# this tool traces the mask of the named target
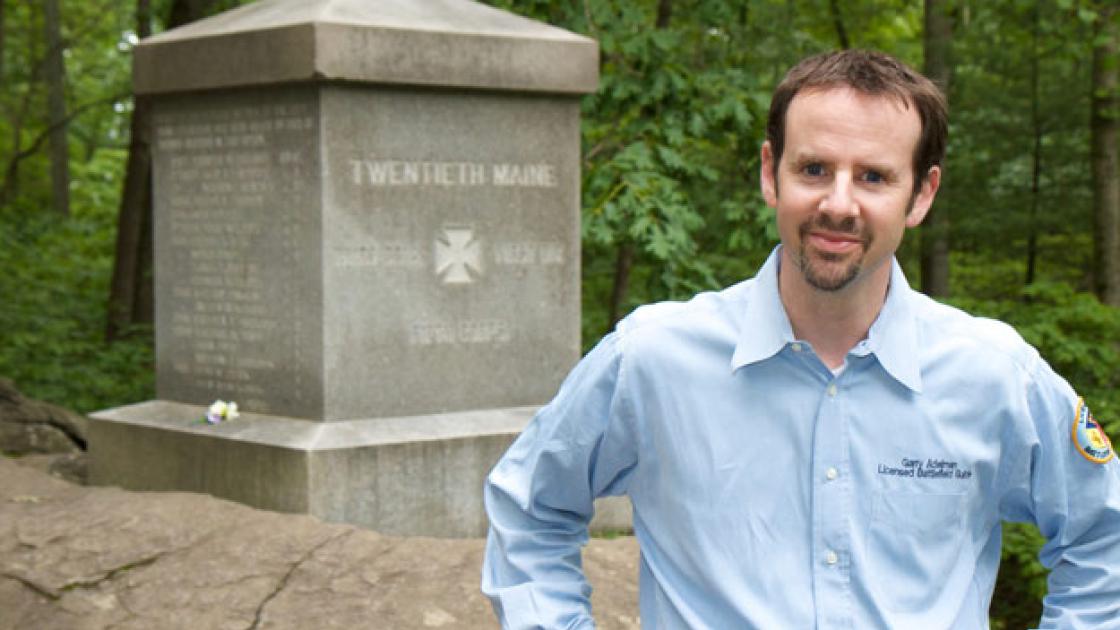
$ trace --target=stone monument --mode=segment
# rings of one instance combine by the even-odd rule
[[[599,49],[593,40],[466,0],[263,0],[147,39],[135,49],[134,88],[153,103],[157,400],[94,414],[90,438],[93,482],[133,488],[202,491],[261,507],[358,524],[391,534],[474,536],[486,531],[479,490],[485,474],[539,405],[551,397],[579,353],[579,95],[597,89]],[[214,399],[236,400],[245,413],[238,420],[211,426],[200,420]],[[625,525],[629,515],[616,504],[599,521],[605,527]]]

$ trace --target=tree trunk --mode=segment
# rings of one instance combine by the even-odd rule
[[[670,22],[672,14],[672,0],[659,0],[657,16],[655,25],[659,29],[666,28]]]
[[[1039,44],[1041,20],[1040,10],[1037,3],[1033,10],[1033,18],[1031,64],[1031,119],[1033,134],[1031,197],[1028,224],[1025,284],[1029,285],[1034,283],[1036,275],[1038,229],[1037,224],[1038,212],[1040,204],[1040,185],[1043,132],[1040,115],[1040,58]]]
[[[69,216],[70,182],[68,129],[65,96],[65,68],[63,54],[64,47],[61,35],[61,19],[58,0],[44,0],[44,24],[47,47],[45,62],[45,78],[48,100],[48,123],[50,127],[49,146],[52,204],[54,211],[63,216]]]
[[[136,96],[130,126],[130,142],[119,214],[113,275],[111,280],[106,335],[108,342],[118,338],[133,324],[151,323],[152,319],[144,319],[136,307],[141,293],[151,294],[155,288],[144,287],[151,284],[151,269],[143,269],[141,251],[151,251],[151,235],[150,230],[152,210],[150,136],[150,109],[146,98]]]
[[[151,280],[151,268],[144,269],[142,252],[151,252],[151,233],[152,197],[151,193],[150,108],[146,98],[135,96],[130,125],[130,141],[119,214],[113,274],[111,278],[106,330],[106,341],[112,341],[125,333],[132,324],[152,323],[153,317],[144,318],[138,307],[142,292],[150,296],[155,292]],[[150,0],[137,0],[137,34],[141,39],[151,34],[151,13]]]
[[[212,11],[213,11],[219,0],[172,0],[167,21],[168,29],[174,28],[197,20],[207,16]]]
[[[24,126],[24,122],[30,110],[34,91],[29,85],[37,80],[38,75],[33,72],[22,89],[22,93],[16,94],[19,89],[11,80],[1,84],[7,91],[5,95],[13,100],[12,104],[6,103],[2,113],[7,119],[10,137],[11,156],[5,156],[7,161],[3,168],[3,179],[0,185],[0,206],[4,206],[18,197],[20,186],[19,174],[21,161],[38,151],[46,137],[42,135],[27,149],[22,149]],[[24,37],[26,59],[31,60],[31,67],[41,67],[42,63],[37,56],[39,52],[36,38]],[[8,0],[0,0],[0,5],[6,4]],[[5,51],[0,47],[0,55]],[[7,78],[7,68],[5,68],[5,78]]]
[[[1118,151],[1118,131],[1120,127],[1120,29],[1118,22],[1120,10],[1110,3],[1101,3],[1094,40],[1092,64],[1091,131],[1091,157],[1093,173],[1093,198],[1095,223],[1094,244],[1094,281],[1097,295],[1104,304],[1120,307],[1120,155]]]
[[[143,97],[135,97],[130,129],[130,143],[118,222],[118,229],[113,276],[111,282],[107,318],[106,339],[112,341],[134,325],[150,325],[154,320],[153,248],[152,237],[153,218],[151,158],[151,109],[149,101]],[[216,4],[216,0],[173,0],[169,10],[168,28],[174,28],[206,16]],[[142,39],[151,34],[151,0],[137,0],[137,34]]]
[[[33,97],[37,95],[32,85],[40,78],[38,73],[42,70],[31,70],[21,86],[3,86],[8,89],[8,96],[16,96],[15,92],[22,90],[18,95],[18,102],[3,113],[7,116],[10,129],[10,145],[12,154],[5,165],[3,182],[0,186],[0,205],[6,205],[20,196],[20,168],[22,161],[40,150],[49,133],[49,125],[45,133],[39,135],[28,148],[23,148],[24,125],[33,107]],[[24,37],[26,59],[31,61],[30,68],[42,68],[43,60],[38,57],[40,53],[38,39],[34,37]]]
[[[843,21],[843,17],[838,4],[838,0],[829,0],[829,7],[830,13],[836,32],[839,44],[841,48],[846,50],[850,48],[850,41]]]
[[[4,85],[5,71],[4,56],[6,48],[6,16],[5,12],[7,0],[0,0],[0,85]]]
[[[622,316],[622,309],[628,291],[630,275],[634,257],[634,244],[628,240],[620,245],[617,254],[615,271],[611,297],[608,310],[608,330],[612,330]]]
[[[946,203],[946,185],[949,179],[946,172],[942,178],[938,203],[928,213],[920,230],[921,291],[931,296],[942,297],[949,295],[950,216]],[[946,0],[925,0],[924,59],[924,73],[941,87],[948,99],[950,92],[952,67],[951,62],[952,23]]]
[[[1040,189],[1040,181],[1042,157],[1042,132],[1036,120],[1034,131],[1034,139],[1032,163],[1031,198],[1028,225],[1026,260],[1025,284],[1029,285],[1035,283],[1038,255],[1037,247],[1038,234],[1037,219],[1039,211],[1041,190]],[[1036,104],[1032,109],[1038,108]]]

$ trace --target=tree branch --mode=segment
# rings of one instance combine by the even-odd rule
[[[62,119],[40,131],[29,146],[16,152],[9,160],[5,168],[5,175],[4,180],[0,187],[0,206],[6,205],[15,184],[15,179],[18,173],[18,166],[21,161],[37,153],[50,136],[50,134],[58,128],[67,126],[73,119],[89,110],[106,104],[114,103],[131,95],[127,93],[123,93],[86,103],[73,109]]]

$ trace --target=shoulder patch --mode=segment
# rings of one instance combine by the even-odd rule
[[[1093,417],[1083,399],[1079,398],[1076,408],[1072,431],[1073,442],[1078,451],[1089,461],[1102,464],[1111,460],[1114,454],[1109,439],[1100,425]]]

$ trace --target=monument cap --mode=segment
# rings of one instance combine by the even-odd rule
[[[262,0],[144,39],[134,51],[134,91],[140,95],[269,84],[323,81],[375,83],[478,89],[580,94],[595,91],[598,83],[598,44],[592,39],[469,0]]]

